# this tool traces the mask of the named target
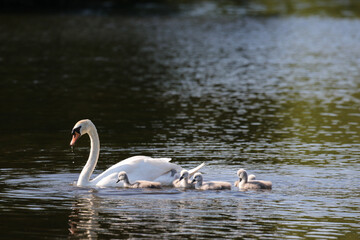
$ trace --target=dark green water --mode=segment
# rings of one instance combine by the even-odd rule
[[[287,16],[271,17],[230,14],[205,14],[201,11],[213,12],[212,4],[167,15],[123,15],[88,14],[4,14],[0,16],[0,164],[0,219],[1,238],[8,239],[160,238],[165,239],[177,238],[330,239],[358,239],[360,208],[360,49],[360,20],[355,18]],[[205,179],[235,182],[237,169],[243,168],[263,179],[273,181],[273,190],[264,192],[240,192],[235,189],[223,192],[165,189],[161,191],[127,190],[112,188],[90,189],[73,186],[87,158],[90,141],[82,138],[74,152],[69,148],[70,131],[75,123],[82,118],[90,118],[97,126],[101,143],[100,159],[95,174],[99,173],[121,160],[134,155],[147,155],[155,157],[171,157],[175,163],[190,168],[204,161],[208,164],[203,170]]]

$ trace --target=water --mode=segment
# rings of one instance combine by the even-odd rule
[[[0,185],[1,237],[5,239],[31,238],[70,239],[96,238],[186,238],[349,239],[359,239],[360,191],[359,181],[360,127],[359,63],[360,23],[358,19],[310,16],[263,17],[231,14],[208,14],[218,8],[211,5],[182,10],[168,15],[109,15],[103,14],[0,15],[0,99],[1,107],[0,130]],[[69,147],[70,131],[75,123],[82,118],[90,118],[97,125],[101,143],[100,159],[95,175],[122,159],[135,155],[147,155],[157,157],[172,157],[174,162],[190,169],[204,161],[208,164],[203,170],[205,180],[236,181],[236,170],[243,167],[258,178],[273,181],[273,191],[205,191],[168,189],[158,190],[103,188],[80,188],[73,185],[87,158],[90,143],[86,137],[82,138],[73,153]],[[243,9],[235,6],[231,12]]]

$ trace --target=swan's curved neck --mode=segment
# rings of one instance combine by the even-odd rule
[[[86,164],[80,174],[78,180],[77,185],[81,186],[85,186],[90,184],[90,178],[96,166],[98,160],[100,148],[100,143],[98,134],[95,126],[92,126],[88,134],[90,138],[91,146],[89,157]]]

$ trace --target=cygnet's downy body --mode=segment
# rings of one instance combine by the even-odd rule
[[[160,182],[156,182],[141,180],[139,180],[133,183],[130,183],[130,182],[127,175],[125,171],[121,171],[118,175],[118,178],[117,183],[121,181],[125,182],[124,183],[124,187],[129,188],[161,188],[161,186]]]
[[[256,180],[256,176],[254,174],[250,174],[249,176],[248,174],[248,182],[254,180]],[[238,180],[234,182],[234,186],[237,187],[238,187],[238,185],[240,181]]]
[[[195,188],[199,190],[231,190],[231,184],[227,182],[219,181],[215,181],[203,182],[203,177],[201,173],[196,173],[194,176],[192,183],[196,184],[195,185]]]
[[[254,180],[248,181],[248,176],[246,171],[247,170],[242,169],[238,170],[237,175],[239,178],[238,186],[239,190],[259,189],[272,189],[272,183],[269,181],[258,180]]]
[[[180,173],[180,178],[173,181],[173,186],[177,188],[192,189],[194,188],[194,183],[193,185],[190,181],[189,183],[189,172],[186,170],[182,170]]]

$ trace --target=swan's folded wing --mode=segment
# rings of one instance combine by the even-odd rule
[[[136,163],[136,167],[132,167],[128,170],[128,174],[130,179],[139,180],[144,180],[153,181],[161,176],[165,174],[167,174],[173,169],[177,171],[181,171],[182,168],[179,165],[169,162],[169,160],[165,158],[153,158],[149,159],[145,159]]]
[[[105,176],[102,176],[104,177],[97,179],[96,177],[93,181],[97,183],[95,183],[97,187],[123,187],[124,183],[122,182],[117,183],[118,176],[118,172],[112,172]],[[100,175],[99,176],[100,178]]]
[[[130,181],[145,180],[149,181],[153,181],[157,178],[173,169],[177,171],[181,170],[180,166],[170,162],[171,158],[154,158],[143,156],[135,156],[124,160],[114,165],[108,169],[91,181],[97,186],[115,186],[117,174],[121,171],[125,171],[128,175]]]
[[[188,171],[190,176],[194,175],[194,174],[202,168],[205,164],[204,161],[203,163],[196,167]]]

